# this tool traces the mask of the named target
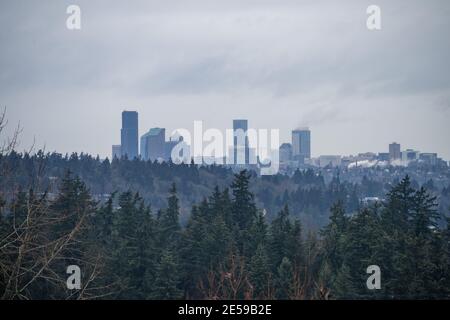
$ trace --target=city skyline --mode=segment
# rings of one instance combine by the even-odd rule
[[[375,152],[371,151],[345,155],[341,154],[323,154],[312,158],[311,149],[312,141],[310,127],[301,127],[291,131],[291,142],[278,142],[279,147],[277,148],[278,158],[274,161],[282,166],[282,171],[286,173],[293,169],[311,166],[326,167],[330,165],[338,167],[342,166],[350,168],[358,165],[358,161],[363,166],[407,165],[412,161],[419,160],[431,165],[448,165],[446,159],[442,159],[436,152],[423,152],[409,148],[402,150],[400,143],[395,142],[389,143],[387,151]],[[177,148],[176,160],[172,159],[174,163],[188,162],[193,161],[198,164],[202,163],[205,158],[212,159],[210,154],[201,154],[202,161],[195,153],[199,151],[192,150],[193,144],[187,144],[183,137],[178,130],[185,132],[186,128],[179,128],[166,136],[166,129],[159,127],[151,128],[141,136],[137,127],[139,116],[137,111],[122,111],[122,127],[129,126],[128,130],[133,130],[133,139],[126,139],[125,144],[130,145],[141,145],[136,155],[131,158],[121,145],[112,145],[111,154],[111,159],[123,157],[154,161],[169,161],[172,157],[172,151],[179,143],[183,143],[182,147]],[[258,163],[257,157],[260,144],[256,141],[250,143],[247,130],[261,130],[248,125],[248,119],[232,119],[233,126],[232,130],[233,138],[230,153],[226,156],[227,141],[222,141],[225,153],[214,157],[213,163],[227,165],[240,165],[236,168],[244,166],[250,168]],[[203,141],[204,135],[209,129],[218,130],[214,128],[202,128],[201,139],[202,151],[205,146],[210,145],[211,141]],[[180,150],[186,151],[190,154],[179,155]],[[190,140],[193,132],[188,132]],[[124,127],[121,131],[122,141]],[[233,160],[226,161],[230,156]],[[270,155],[271,161],[275,160]],[[125,150],[130,149],[126,146]],[[133,124],[129,125],[131,120]]]
[[[2,2],[0,13],[0,35],[6,49],[0,53],[0,107],[7,107],[10,133],[19,120],[23,128],[19,149],[27,149],[34,143],[35,147],[63,153],[84,152],[105,157],[111,154],[111,145],[120,141],[120,123],[117,116],[123,109],[130,108],[140,112],[139,126],[146,128],[161,126],[169,131],[192,124],[196,120],[203,120],[206,126],[223,129],[228,128],[232,119],[251,119],[254,127],[281,129],[281,142],[290,142],[290,130],[306,125],[314,131],[313,157],[323,154],[353,154],[370,151],[382,152],[391,141],[400,141],[404,147],[438,154],[449,160],[450,76],[444,67],[450,55],[450,45],[443,38],[442,30],[450,27],[448,2],[436,0],[430,2],[410,1],[406,4],[383,0],[378,3],[382,10],[383,29],[373,32],[366,29],[367,4],[359,1],[347,1],[345,6],[329,1],[310,3],[266,1],[256,7],[236,1],[229,1],[212,6],[206,1],[193,1],[189,7],[173,2],[137,1],[133,8],[111,0],[107,9],[98,2],[79,1],[83,19],[81,31],[69,31],[65,26],[67,1],[30,3],[21,1]]]
[[[117,0],[1,0],[0,5],[0,258],[0,300],[11,301],[33,300],[128,301],[150,302],[147,313],[183,319],[249,316],[278,318],[280,311],[303,314],[299,301],[413,301],[450,300],[450,64],[450,0],[381,0],[373,1],[299,0],[135,0],[128,2]]]

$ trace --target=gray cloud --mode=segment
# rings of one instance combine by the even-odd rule
[[[195,119],[204,120],[212,126],[222,127],[229,126],[232,118],[246,116],[255,126],[280,127],[283,139],[288,140],[290,130],[300,124],[310,126],[313,131],[313,153],[349,153],[367,150],[382,151],[391,140],[400,140],[408,147],[437,151],[450,159],[448,144],[442,137],[450,133],[441,116],[450,96],[450,76],[447,71],[450,45],[446,38],[450,29],[450,4],[444,0],[418,1],[376,1],[382,10],[382,31],[370,32],[365,28],[366,8],[372,2],[355,0],[342,3],[334,1],[135,1],[128,3],[121,1],[77,1],[82,10],[82,30],[73,32],[65,28],[65,9],[72,1],[39,1],[7,0],[0,3],[0,38],[2,45],[0,56],[0,105],[7,105],[11,121],[21,120],[24,127],[24,144],[36,135],[37,142],[61,151],[85,151],[108,156],[111,144],[117,143],[121,108],[136,109],[141,113],[141,131],[157,125],[171,127],[190,126]],[[353,133],[356,129],[362,131],[356,137]]]

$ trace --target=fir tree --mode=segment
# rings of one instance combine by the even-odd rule
[[[250,281],[253,287],[254,297],[256,299],[263,299],[267,297],[268,293],[270,277],[270,267],[267,254],[266,249],[263,244],[259,244],[257,248],[255,253],[251,259],[250,263],[249,268]]]
[[[175,183],[173,183],[169,191],[169,196],[167,200],[168,204],[167,209],[161,211],[161,214],[158,218],[158,227],[160,235],[160,242],[161,246],[167,246],[170,248],[176,248],[179,240],[180,232],[179,215],[180,213],[179,200],[177,196],[177,192]]]
[[[138,194],[133,195],[131,192],[125,192],[119,196],[119,204],[120,208],[114,215],[112,235],[111,260],[112,267],[117,271],[115,273],[118,277],[118,281],[121,292],[119,298],[130,299],[141,299],[145,298],[146,288],[150,286],[152,277],[156,255],[155,250],[154,227],[154,223],[149,209],[145,207],[141,199]]]
[[[231,186],[233,195],[232,209],[232,213],[234,228],[233,228],[236,235],[236,239],[238,247],[242,254],[247,257],[251,256],[251,252],[244,252],[245,243],[249,241],[249,231],[256,217],[257,211],[253,195],[249,189],[249,183],[251,175],[250,176],[245,169],[238,174],[237,173]]]
[[[180,249],[183,282],[187,296],[196,298],[196,287],[206,274],[208,268],[206,255],[209,253],[204,251],[204,240],[206,236],[205,231],[206,223],[198,207],[197,206],[193,206],[190,217],[182,238],[183,245]]]
[[[271,262],[272,262],[274,271],[276,271],[279,266],[284,258],[293,259],[291,248],[292,248],[291,238],[292,232],[292,225],[289,219],[289,208],[285,205],[284,209],[279,212],[277,217],[272,221],[270,229],[270,246]]]
[[[164,300],[171,300],[180,299],[183,297],[183,293],[179,287],[179,268],[173,254],[169,251],[165,250],[162,254],[156,270],[155,280],[153,285],[151,291],[149,298],[151,299]]]
[[[292,298],[294,292],[293,281],[293,267],[290,261],[287,257],[283,257],[282,261],[277,270],[276,283],[276,298],[280,300],[288,300]]]

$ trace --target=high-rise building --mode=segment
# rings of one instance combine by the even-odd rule
[[[382,152],[384,153],[378,153],[377,159],[380,161],[389,161],[390,156],[389,153],[388,153]]]
[[[249,150],[249,143],[247,131],[248,129],[248,124],[247,120],[233,120],[233,133],[234,141],[233,146],[234,160],[233,164],[245,164],[245,165],[249,164],[250,155]]]
[[[121,144],[121,155],[125,156],[129,159],[133,159],[137,157],[139,153],[138,150],[138,113],[135,111],[123,111],[122,114]]]
[[[407,162],[416,160],[420,159],[419,158],[420,153],[421,152],[410,149],[404,150],[406,151],[401,152],[401,158],[403,162]]]
[[[165,128],[151,128],[148,132],[141,137],[141,158],[145,160],[149,160],[153,161],[158,160],[158,161],[163,160],[167,160],[166,155]]]
[[[437,153],[422,153],[419,155],[419,159],[425,163],[429,165],[436,165],[438,162],[438,157]]]
[[[169,139],[170,140],[165,142],[165,160],[168,161],[172,158],[172,152],[175,146],[176,146],[180,143],[183,143],[183,139],[184,140],[182,136],[174,136]],[[184,155],[182,154],[178,154],[178,157],[183,158],[184,158]]]
[[[391,161],[396,160],[400,160],[402,156],[401,153],[400,144],[394,142],[390,144],[389,145],[389,158]]]
[[[113,145],[112,148],[112,158],[113,160],[115,158],[120,159],[122,155],[121,152],[121,145]]]
[[[307,128],[300,128],[292,131],[292,156],[294,160],[298,160],[303,164],[305,159],[311,159],[311,131]]]
[[[284,143],[280,146],[279,151],[279,159],[280,163],[284,163],[288,162],[292,160],[292,145],[289,143]]]

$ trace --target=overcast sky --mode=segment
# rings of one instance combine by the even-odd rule
[[[450,2],[446,0],[348,1],[288,0],[122,1],[36,1],[0,0],[0,106],[6,106],[10,127],[20,121],[23,128],[20,147],[25,150],[35,138],[37,147],[45,146],[47,151],[70,152],[76,151],[110,156],[112,144],[120,143],[121,110],[139,111],[140,136],[153,126],[166,127],[168,131],[178,128],[192,129],[194,120],[203,120],[205,126],[223,129],[232,127],[232,118],[247,118],[252,128],[279,128],[282,142],[290,141],[290,130],[300,126],[309,126],[312,132],[312,154],[354,154],[367,151],[386,152],[391,141],[401,142],[402,149],[411,148],[426,152],[436,152],[450,161],[450,17]],[[72,32],[66,28],[66,7],[74,3],[81,7],[82,30]],[[381,6],[382,31],[369,31],[366,27],[366,8],[372,4]]]

